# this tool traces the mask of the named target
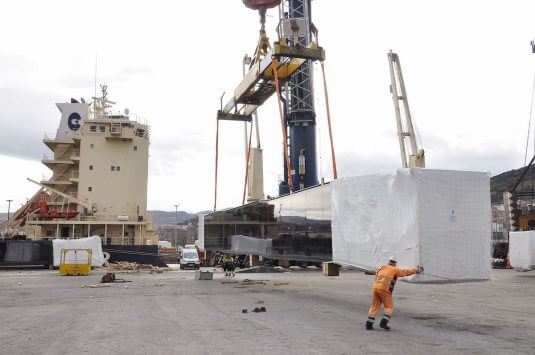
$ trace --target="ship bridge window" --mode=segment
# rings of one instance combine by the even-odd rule
[[[106,127],[104,126],[99,126],[100,133],[101,132],[105,132],[106,131]]]
[[[136,147],[135,145],[133,148],[134,151],[137,151],[138,149],[137,145]]]
[[[144,137],[145,133],[145,130],[143,129],[138,129],[140,128],[136,129],[136,136],[140,137]]]
[[[94,149],[94,145],[92,142],[90,145],[90,149]]]
[[[92,191],[92,187],[90,187],[92,186],[88,187],[88,191],[91,192]]]
[[[89,170],[93,170],[93,165],[89,165]]]
[[[90,128],[91,133],[92,132],[96,132],[97,126],[95,125],[91,125]]]

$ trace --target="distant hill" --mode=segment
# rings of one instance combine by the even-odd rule
[[[168,224],[174,224],[179,223],[188,222],[191,220],[197,220],[197,213],[193,214],[182,211],[177,212],[173,211],[149,210],[148,213],[153,216],[153,219],[155,227]]]
[[[155,227],[167,224],[176,224],[176,220],[177,222],[175,211],[170,212],[166,211],[153,210],[147,212],[152,215]],[[189,222],[196,223],[198,213],[193,214],[182,211],[178,211],[178,223]],[[0,220],[7,220],[7,213],[0,213]],[[201,213],[207,213],[205,212],[198,212]]]
[[[495,176],[491,177],[490,185],[491,189],[491,203],[503,203],[503,192],[511,190],[522,174],[525,168],[521,168],[505,172]],[[526,175],[522,183],[517,187],[517,192],[528,191],[532,191],[534,186],[535,178],[535,166],[532,166]]]

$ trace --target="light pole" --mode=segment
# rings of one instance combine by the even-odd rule
[[[179,204],[176,204],[174,205],[175,209],[176,225],[178,225],[178,210]]]
[[[10,208],[11,202],[14,200],[9,199],[5,201],[9,202],[8,203],[8,209],[7,220],[9,220],[10,216]]]

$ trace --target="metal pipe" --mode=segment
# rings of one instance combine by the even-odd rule
[[[9,199],[5,201],[8,202],[8,210],[7,219],[9,222],[10,214],[10,208],[11,202],[14,200]]]
[[[249,163],[251,147],[251,143],[252,133],[253,123],[251,122],[248,145],[247,155],[246,164],[246,169],[244,187],[243,192],[242,203],[242,207],[245,203],[245,198],[247,187],[249,168]]]
[[[288,148],[286,130],[284,122],[283,113],[281,103],[281,98],[279,85],[278,74],[278,69],[277,60],[274,56],[272,59],[272,67],[274,75],[275,86],[278,99],[277,101],[279,109],[283,138],[283,142],[284,156],[286,161],[288,180],[289,187],[291,192],[293,185],[291,170],[291,165],[290,160],[288,154]]]

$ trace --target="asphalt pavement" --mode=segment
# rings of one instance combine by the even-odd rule
[[[492,281],[471,283],[436,285],[420,285],[398,282],[394,294],[394,311],[390,333],[380,329],[368,331],[364,328],[371,296],[372,277],[353,271],[342,271],[340,277],[325,277],[318,271],[259,274],[238,274],[233,278],[225,278],[221,272],[216,272],[212,281],[194,280],[194,271],[170,271],[160,274],[137,273],[117,274],[117,277],[132,281],[101,288],[80,287],[89,284],[98,284],[103,272],[98,270],[89,276],[59,276],[57,271],[45,270],[0,270],[0,354],[161,354],[188,353],[249,354],[253,353],[332,354],[408,353],[415,354],[466,353],[533,354],[535,350],[535,271],[522,273],[511,270],[492,270]],[[266,311],[255,313],[254,308],[265,307]]]

